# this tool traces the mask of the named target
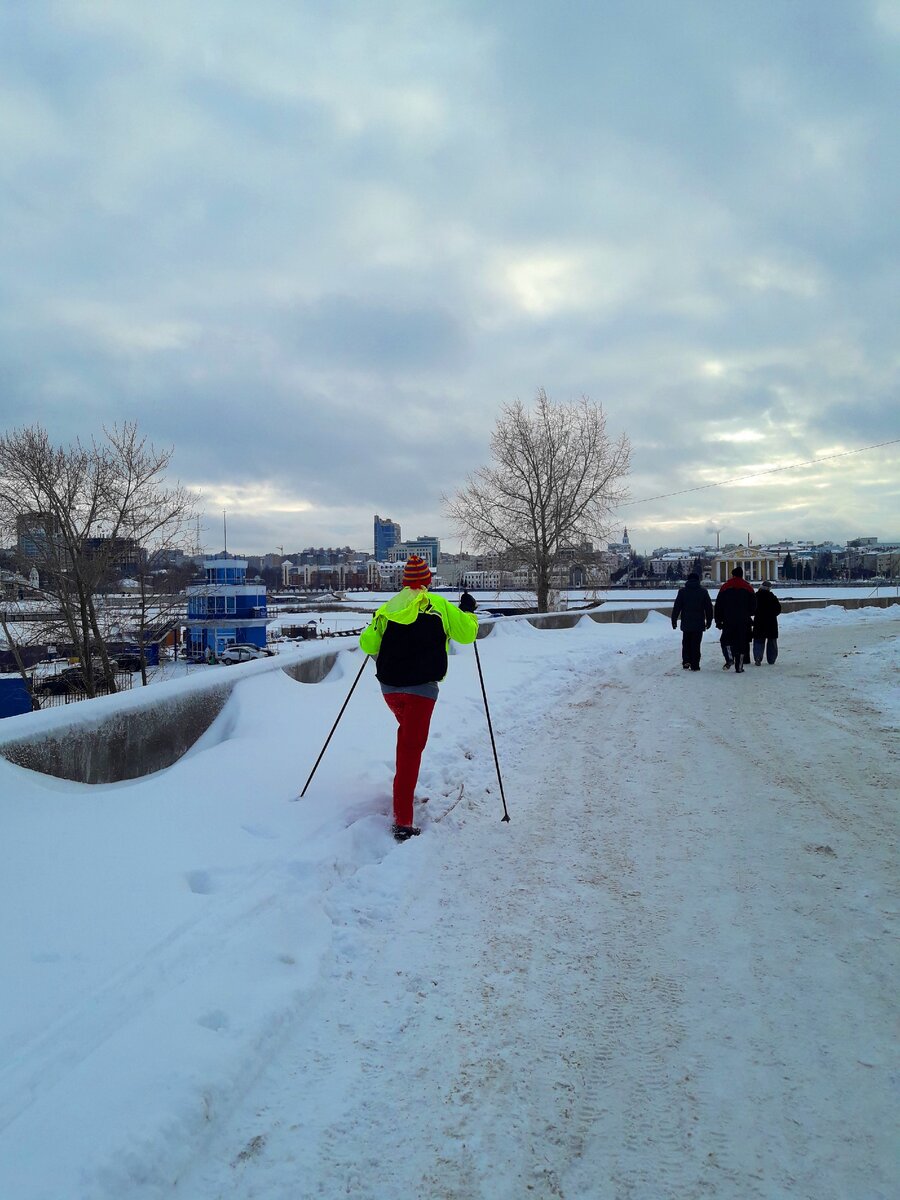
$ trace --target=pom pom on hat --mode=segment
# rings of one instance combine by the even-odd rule
[[[420,557],[414,554],[407,560],[402,577],[402,586],[414,589],[427,588],[432,579],[432,574],[426,562]]]

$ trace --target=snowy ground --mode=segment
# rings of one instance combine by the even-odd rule
[[[364,675],[305,800],[292,803],[357,672],[360,656],[347,652],[328,682],[307,687],[281,674],[248,674],[200,745],[165,773],[130,784],[90,787],[41,778],[0,761],[0,904],[0,1198],[12,1200],[301,1200],[308,1197],[617,1200],[893,1199],[900,1190],[894,1121],[900,1077],[895,1045],[898,660],[900,611],[830,609],[783,617],[779,664],[727,674],[711,637],[698,676],[680,670],[679,640],[665,620],[544,632],[510,621],[479,643],[512,822],[504,824],[471,647],[452,657],[421,776],[423,837],[399,847],[389,837],[388,803],[393,727],[370,670]]]

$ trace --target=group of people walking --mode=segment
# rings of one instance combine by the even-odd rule
[[[702,633],[715,623],[721,631],[720,643],[725,661],[723,669],[734,668],[735,673],[742,673],[752,656],[754,664],[761,667],[764,655],[769,666],[775,663],[778,653],[778,618],[782,605],[772,591],[770,581],[764,581],[757,592],[743,577],[743,569],[738,565],[718,592],[714,606],[697,573],[688,574],[686,585],[678,590],[672,614],[672,628],[676,629],[680,619],[682,632],[682,669],[700,670]]]
[[[406,563],[400,592],[378,608],[360,638],[361,651],[375,658],[377,676],[385,701],[397,721],[396,769],[393,784],[393,838],[402,842],[421,833],[414,823],[414,792],[440,683],[447,671],[450,640],[466,645],[475,641],[478,631],[474,598],[465,591],[458,605],[428,591],[432,576],[428,564],[413,554]],[[777,659],[778,615],[782,609],[767,580],[757,592],[744,580],[742,568],[736,567],[713,604],[697,573],[689,574],[686,585],[678,590],[672,614],[672,629],[682,622],[682,667],[695,671],[700,669],[702,633],[715,623],[722,631],[721,642],[726,667],[741,673],[752,652],[755,663],[761,665],[764,654],[770,665]]]

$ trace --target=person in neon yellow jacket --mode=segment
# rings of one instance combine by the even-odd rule
[[[427,592],[432,572],[421,557],[411,555],[404,569],[402,590],[379,608],[360,638],[360,647],[366,654],[376,656],[376,672],[385,700],[398,722],[396,769],[393,784],[393,836],[400,842],[421,832],[413,823],[413,797],[440,682],[447,673],[449,640],[465,644],[475,642],[478,630],[474,599],[465,592],[457,606],[442,596]]]

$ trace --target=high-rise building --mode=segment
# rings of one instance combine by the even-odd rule
[[[399,524],[392,521],[388,518],[382,519],[377,513],[374,517],[374,556],[377,561],[386,561],[388,550],[401,540],[401,529]]]
[[[422,558],[432,570],[436,570],[440,556],[440,539],[430,536],[422,536],[405,542],[398,542],[388,549],[386,557],[388,561],[406,561],[413,553]]]
[[[85,538],[80,547],[84,558],[106,560],[111,574],[119,576],[139,573],[145,557],[143,551],[136,540],[129,538],[113,538],[102,536]]]
[[[16,519],[17,531],[17,551],[20,559],[51,562],[61,553],[62,537],[59,520],[54,514],[45,512],[27,512],[18,514]]]

